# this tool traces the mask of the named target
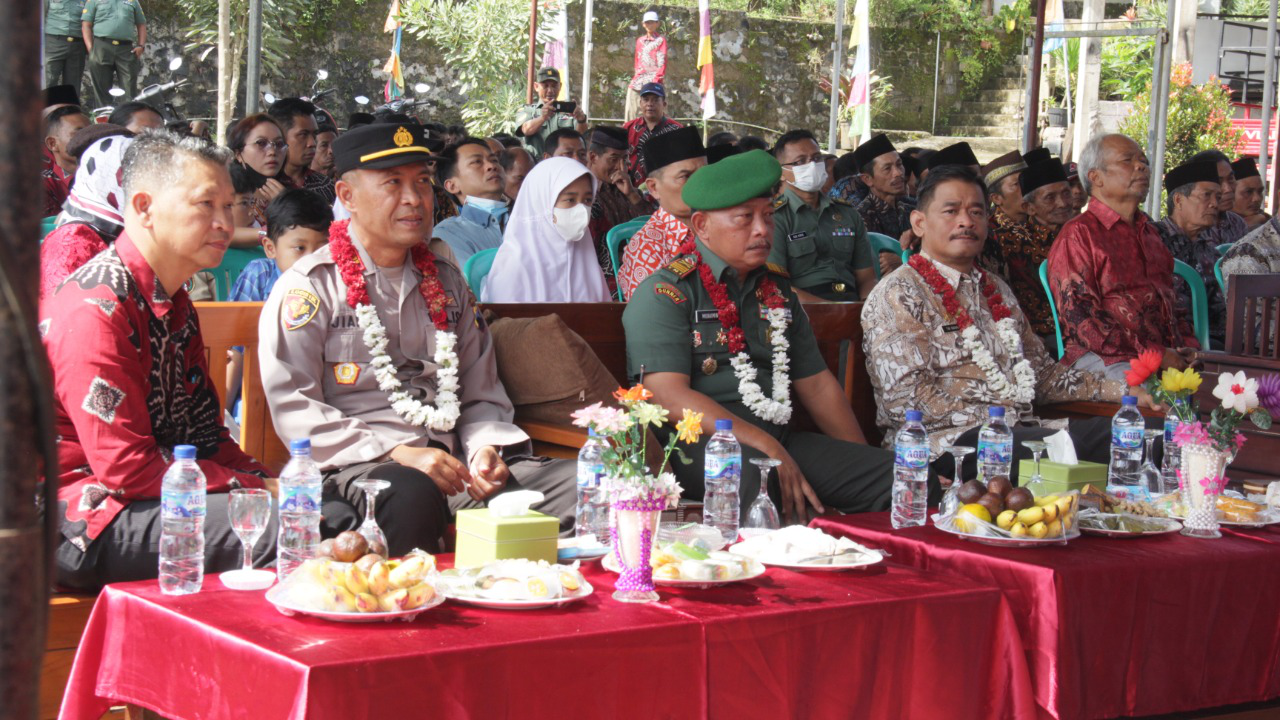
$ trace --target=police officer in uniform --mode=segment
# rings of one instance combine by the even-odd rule
[[[368,478],[390,482],[377,503],[377,515],[393,555],[418,547],[437,550],[451,510],[478,505],[508,488],[538,489],[547,497],[533,509],[559,517],[564,528],[571,527],[576,501],[575,465],[570,461],[532,457],[529,437],[512,423],[514,409],[498,377],[491,335],[458,268],[444,261],[434,262],[435,286],[419,250],[431,235],[433,194],[424,129],[419,125],[374,124],[348,131],[334,142],[337,195],[352,216],[331,226],[329,245],[295,263],[277,282],[265,304],[259,323],[261,375],[275,427],[283,438],[308,438],[326,480],[347,500],[363,511],[363,494],[354,482]],[[367,342],[345,278],[361,278],[376,318],[384,328],[385,347]],[[457,420],[438,426],[404,409],[415,404],[445,415],[452,403],[440,386],[450,378],[440,370],[455,367]],[[393,405],[375,369],[388,360],[400,387],[410,397]],[[437,329],[426,300],[444,312],[447,329]],[[454,334],[453,357],[437,344],[446,332]]]
[[[829,507],[847,513],[889,508],[893,461],[891,452],[869,446],[838,383],[821,358],[807,317],[784,269],[767,261],[773,236],[773,193],[782,171],[777,161],[762,149],[734,155],[696,171],[683,187],[682,199],[694,211],[689,223],[696,236],[693,248],[647,278],[631,298],[624,314],[629,374],[654,393],[654,399],[678,418],[683,408],[703,413],[703,430],[710,435],[716,419],[730,419],[743,451],[741,500],[744,511],[759,491],[759,475],[749,459],[769,456],[782,462],[774,476],[781,485],[770,489],[789,518],[803,522],[808,506],[820,513]],[[773,319],[762,317],[776,287],[777,312],[785,321],[788,390],[783,398],[773,397],[774,359],[780,345]],[[686,452],[692,464],[672,463],[687,496],[702,497],[705,439]],[[740,331],[762,395],[773,400],[764,404],[756,392],[746,392],[731,363],[731,344]],[[821,434],[795,430],[785,405],[805,408],[822,430]],[[730,301],[737,309],[737,326],[725,326],[721,309]],[[703,266],[710,272],[711,289],[704,285]]]
[[[125,91],[126,99],[136,96],[140,62],[147,39],[146,19],[139,0],[86,0],[81,15],[81,33],[88,52],[88,65],[92,91],[98,108],[115,103],[108,91],[116,83]]]
[[[548,67],[540,70],[537,76],[536,90],[538,95],[538,102],[523,106],[516,115],[516,126],[515,135],[521,139],[535,158],[543,158],[546,137],[557,130],[565,128],[574,129],[579,133],[586,134],[588,117],[580,105],[576,105],[571,113],[557,112],[554,106],[560,93],[561,82],[558,70]]]
[[[774,149],[774,155],[783,168],[784,188],[773,204],[774,215],[773,250],[770,261],[789,272],[792,285],[803,300],[857,301],[867,296],[877,281],[872,263],[876,262],[861,218],[854,207],[842,200],[833,199],[821,190],[826,181],[825,158],[815,138],[808,130],[798,130],[783,134]]]
[[[70,85],[79,91],[84,71],[87,51],[81,30],[81,20],[85,0],[45,0],[45,86]]]

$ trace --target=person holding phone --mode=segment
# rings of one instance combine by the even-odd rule
[[[540,70],[537,77],[538,102],[523,106],[517,114],[515,135],[523,140],[526,147],[537,157],[542,157],[545,143],[550,134],[560,129],[568,128],[584,134],[587,129],[587,117],[585,111],[574,101],[557,101],[560,92],[561,82],[559,72],[554,68],[548,67]]]

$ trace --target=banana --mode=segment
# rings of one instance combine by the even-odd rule
[[[1015,522],[1010,528],[1011,535],[1014,537],[1025,537],[1028,533],[1027,526],[1021,522]]]
[[[376,596],[381,596],[388,592],[391,588],[390,579],[390,570],[388,566],[388,561],[375,563],[370,569],[367,576],[368,592]]]
[[[334,610],[341,612],[354,612],[357,608],[356,595],[349,591],[346,587],[338,586],[333,586],[330,601]]]
[[[398,589],[411,587],[419,583],[425,576],[429,569],[429,565],[421,555],[414,555],[407,558],[396,567],[389,572],[389,581],[391,586]]]
[[[1059,510],[1056,502],[1049,502],[1044,505],[1042,509],[1044,513],[1044,521],[1047,523],[1055,521],[1057,519]]]
[[[353,594],[357,595],[369,591],[368,577],[362,569],[353,562],[346,569],[344,575],[344,583],[346,588]]]
[[[1048,526],[1042,522],[1038,522],[1030,526],[1029,530],[1029,534],[1036,539],[1043,538],[1048,534]]]
[[[1029,528],[1037,523],[1041,522],[1045,515],[1043,507],[1028,507],[1018,512],[1017,520]]]
[[[409,589],[397,589],[379,597],[378,601],[380,609],[385,612],[395,612],[404,609],[409,595]]]
[[[424,582],[409,588],[403,609],[414,609],[423,606],[433,598],[435,594],[434,587]]]
[[[362,593],[356,596],[355,609],[361,612],[377,612],[379,609],[379,602],[377,597],[367,593]]]

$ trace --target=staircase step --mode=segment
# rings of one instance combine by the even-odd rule
[[[950,115],[950,122],[955,125],[992,127],[1001,128],[1016,128],[1020,126],[1020,119],[1017,113],[1000,114],[972,113],[959,112]]]
[[[1025,89],[1025,81],[1019,76],[1013,77],[998,77],[988,81],[984,88],[984,92],[987,90],[1020,90]]]
[[[950,125],[947,130],[951,136],[972,137],[999,138],[1009,138],[1016,137],[1017,133],[1006,128],[1000,127],[977,126],[961,125]]]
[[[989,116],[1016,115],[1022,110],[1022,102],[1006,102],[981,100],[979,101],[969,101],[958,103],[955,107],[955,112],[965,114],[981,114]]]

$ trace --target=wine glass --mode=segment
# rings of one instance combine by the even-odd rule
[[[1044,479],[1041,473],[1041,455],[1048,449],[1048,443],[1042,440],[1026,440],[1021,444],[1032,452],[1035,464],[1035,470],[1033,475],[1025,486],[1035,495],[1039,489]]]
[[[759,471],[760,482],[757,496],[748,509],[747,516],[740,531],[744,538],[760,535],[780,528],[781,524],[779,512],[771,500],[768,493],[769,477],[771,470],[781,464],[780,460],[764,457],[762,458],[752,458],[751,462],[756,465]]]
[[[959,508],[958,489],[963,483],[963,466],[964,458],[976,451],[974,447],[967,446],[951,445],[943,448],[944,452],[951,454],[954,459],[954,477],[943,497],[940,510],[942,515],[953,515]]]
[[[241,542],[243,553],[242,569],[222,573],[221,580],[227,587],[238,590],[260,590],[270,586],[275,581],[275,574],[268,570],[252,568],[252,549],[264,533],[270,520],[272,505],[270,492],[264,489],[251,489],[243,488],[231,490],[228,503],[228,514],[231,527]]]
[[[365,518],[357,532],[365,538],[369,545],[369,551],[386,557],[388,551],[386,537],[376,520],[375,514],[376,498],[379,492],[390,487],[390,482],[385,480],[365,478],[354,483],[356,487],[362,490],[365,495]]]
[[[1138,481],[1139,493],[1145,492],[1148,496],[1163,494],[1163,477],[1161,469],[1154,464],[1153,457],[1153,443],[1156,438],[1163,436],[1163,429],[1146,429],[1144,433],[1145,449],[1144,447],[1145,458],[1138,474]]]

